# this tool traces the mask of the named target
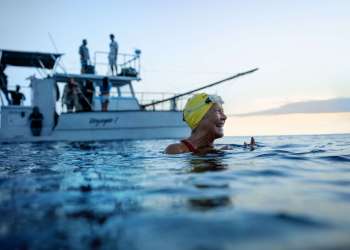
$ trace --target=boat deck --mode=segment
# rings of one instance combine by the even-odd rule
[[[101,84],[104,77],[107,77],[109,81],[112,85],[116,87],[120,87],[131,83],[131,81],[140,81],[141,79],[140,77],[136,76],[110,76],[91,74],[82,74],[62,73],[57,73],[53,75],[53,78],[58,82],[66,82],[70,79],[72,78],[79,81],[91,80],[92,81],[99,85],[100,84]]]

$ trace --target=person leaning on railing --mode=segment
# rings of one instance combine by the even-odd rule
[[[92,111],[93,100],[94,92],[94,86],[93,81],[89,80],[86,80],[84,87],[83,85],[82,96],[82,107],[83,111]]]
[[[81,106],[79,102],[79,100],[78,93],[81,92],[80,88],[79,88],[77,83],[76,83],[73,78],[69,79],[64,88],[62,99],[62,107],[64,103],[65,104],[67,109],[67,112],[73,112],[74,107],[75,107],[75,111],[79,111],[81,110]]]
[[[24,101],[26,99],[24,94],[20,92],[20,86],[18,85],[16,85],[16,90],[14,91],[9,91],[11,95],[12,103],[12,105],[21,105],[22,101]]]

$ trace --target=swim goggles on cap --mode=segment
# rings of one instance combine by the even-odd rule
[[[216,103],[222,105],[224,103],[221,97],[217,95],[208,95],[206,99],[202,102],[199,103],[193,107],[185,109],[187,110],[185,111],[190,113],[199,109],[203,106],[210,103]]]
[[[213,103],[222,104],[224,103],[221,97],[217,95],[208,95],[207,100],[206,98],[205,103]]]
[[[190,99],[189,99],[183,112],[183,120],[189,125],[191,129],[194,129],[208,111],[215,103],[220,105],[224,103],[220,96],[215,95],[201,94],[197,94]]]

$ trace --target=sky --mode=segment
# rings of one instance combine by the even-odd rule
[[[23,0],[0,0],[1,11],[0,20],[0,49],[6,49],[51,52],[60,52],[65,54],[62,60],[64,67],[71,72],[78,72],[79,66],[78,48],[83,38],[88,39],[88,45],[92,58],[95,51],[108,51],[109,34],[114,33],[118,42],[120,52],[131,53],[137,48],[141,49],[142,81],[135,83],[134,87],[137,92],[152,92],[181,93],[244,71],[258,67],[257,72],[207,90],[207,92],[221,95],[225,102],[225,112],[230,115],[226,123],[225,129],[227,135],[305,134],[312,133],[350,133],[350,109],[337,109],[334,103],[350,97],[349,71],[350,39],[350,0],[284,0],[249,0],[245,1],[227,0],[180,0],[176,1],[146,0],[113,1]],[[9,76],[10,87],[16,84],[28,85],[28,81],[24,80],[28,75],[28,71],[10,67],[6,72]],[[287,107],[289,108],[281,113],[269,112],[261,114],[262,111]],[[318,101],[322,101],[320,108],[310,111],[310,105],[320,106]],[[106,73],[106,69],[98,69],[101,74]],[[49,33],[55,42],[50,41]],[[247,114],[242,117],[235,114]],[[297,104],[303,103],[303,107]],[[98,59],[104,60],[103,56]]]

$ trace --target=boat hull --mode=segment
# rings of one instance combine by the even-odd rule
[[[23,115],[23,110],[16,116],[13,109],[10,121],[18,126],[2,126],[0,129],[0,142],[24,142],[47,141],[99,141],[112,140],[135,139],[171,139],[184,138],[190,134],[190,130],[182,120],[182,112],[176,111],[122,111],[100,112],[64,113],[59,116],[58,121],[56,126],[44,126],[42,131],[41,136],[32,136],[28,121],[14,121],[14,117],[24,120],[28,119],[29,111]]]

